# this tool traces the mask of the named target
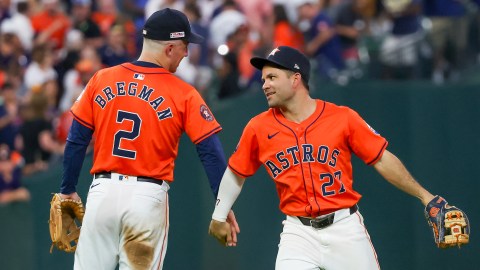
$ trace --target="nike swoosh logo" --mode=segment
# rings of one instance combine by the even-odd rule
[[[91,189],[96,186],[97,186],[101,183],[97,183],[92,185],[91,185],[90,189]]]
[[[268,134],[268,139],[271,139],[279,133],[280,132],[277,132],[273,134],[272,135]]]

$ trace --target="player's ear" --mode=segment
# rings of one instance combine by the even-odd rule
[[[170,43],[166,43],[168,44],[164,47],[165,53],[167,56],[171,56],[173,52],[174,44]]]
[[[298,73],[294,73],[292,77],[293,77],[292,84],[292,86],[296,88],[297,86],[298,88],[298,85],[302,83],[302,81],[301,74],[297,72]]]

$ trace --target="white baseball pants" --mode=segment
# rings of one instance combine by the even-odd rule
[[[164,181],[162,185],[146,182],[137,182],[136,177],[112,173],[110,178],[104,178],[94,179],[89,191],[86,204],[86,210],[77,247],[74,266],[74,270],[110,269],[114,270],[118,264],[120,270],[127,269],[162,269],[167,246],[169,224],[168,193],[169,185]]]
[[[364,225],[362,216],[358,211],[350,215],[349,214],[325,228],[321,229],[316,229],[310,226],[303,225],[298,218],[289,216],[283,221],[284,227],[281,237],[276,263],[276,270],[346,270],[352,269],[359,270],[376,270],[380,269],[376,253],[370,239],[370,237]],[[343,209],[342,211],[348,211],[348,209]]]

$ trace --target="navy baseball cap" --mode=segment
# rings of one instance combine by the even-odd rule
[[[153,13],[146,21],[143,30],[143,36],[148,39],[165,41],[172,40],[185,40],[191,43],[201,43],[205,39],[201,36],[192,32],[190,24],[185,14],[175,9],[165,8],[166,9],[159,10]]]
[[[271,51],[269,55],[265,58],[259,57],[254,57],[249,61],[254,67],[260,70],[267,64],[270,63],[283,68],[289,70],[300,73],[303,79],[308,83],[310,74],[310,63],[308,59],[304,54],[297,50],[293,48],[286,46],[279,46]]]

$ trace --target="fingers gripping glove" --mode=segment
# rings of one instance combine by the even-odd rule
[[[52,242],[52,245],[50,249],[50,254],[55,246],[60,250],[67,252],[74,252],[76,248],[80,232],[80,227],[76,225],[82,223],[85,210],[82,202],[69,199],[62,199],[58,193],[55,193],[51,201],[49,225],[50,234]],[[73,246],[70,243],[75,242]]]
[[[439,248],[447,248],[456,246],[460,247],[460,246],[469,242],[470,226],[467,215],[457,207],[448,205],[447,201],[443,198],[437,195],[428,203],[425,209],[425,215],[429,224],[432,229],[435,242]]]

